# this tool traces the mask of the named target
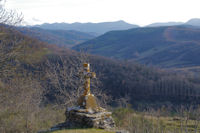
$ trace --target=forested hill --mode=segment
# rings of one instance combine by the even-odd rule
[[[137,105],[142,102],[144,106],[145,103],[166,102],[170,102],[174,104],[197,102],[198,104],[199,100],[194,100],[199,98],[200,91],[199,93],[200,82],[197,77],[193,77],[193,75],[187,75],[151,68],[136,64],[114,60],[103,57],[90,55],[84,60],[83,56],[80,53],[73,51],[46,44],[31,38],[23,35],[17,31],[11,29],[9,30],[4,27],[1,27],[0,41],[3,47],[1,47],[1,68],[0,87],[5,89],[1,89],[1,96],[5,94],[4,101],[17,102],[25,95],[38,96],[38,94],[32,95],[40,90],[44,93],[45,98],[42,98],[44,103],[50,103],[58,101],[62,103],[68,101],[66,100],[71,93],[71,90],[76,90],[75,88],[81,84],[77,81],[81,80],[77,75],[83,63],[88,59],[91,64],[92,71],[96,72],[100,82],[103,83],[98,88],[104,91],[114,99],[116,100],[122,98],[128,98],[129,103],[133,105]],[[67,95],[62,94],[61,92],[67,93]],[[110,104],[113,105],[113,101],[111,100]],[[94,89],[92,86],[92,92]]]
[[[38,39],[38,40],[46,42],[50,44],[54,44],[58,46],[71,47],[84,42],[88,40],[92,39],[96,37],[96,35],[91,34],[77,31],[71,30],[51,30],[38,28],[34,27],[30,28],[22,27],[17,27],[17,30],[26,35],[30,36],[30,37]]]
[[[94,23],[74,23],[68,24],[70,23],[53,23],[51,24],[47,23],[40,25],[36,25],[33,27],[37,27],[45,29],[60,30],[76,30],[76,31],[92,33],[103,34],[106,32],[114,30],[125,30],[127,29],[139,27],[139,26],[127,23],[123,21],[117,21],[115,22],[110,22]]]
[[[200,29],[195,27],[189,26],[169,26],[167,27],[159,27],[137,28],[128,30],[118,31],[112,31],[105,34],[94,39],[85,42],[72,48],[78,51],[81,50],[87,51],[92,54],[100,55],[104,56],[118,59],[135,60],[141,63],[151,65],[157,65],[163,67],[177,67],[200,66],[200,59],[195,57],[200,57]]]

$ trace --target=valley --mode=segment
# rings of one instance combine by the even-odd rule
[[[200,46],[200,29],[196,27],[187,25],[175,26],[133,28],[126,30],[120,30],[110,31],[98,36],[96,34],[86,33],[78,31],[66,30],[45,29],[32,27],[17,27],[2,25],[0,27],[0,41],[1,45],[0,50],[0,74],[0,104],[0,123],[3,125],[1,130],[5,132],[23,132],[27,130],[34,132],[41,130],[45,130],[60,122],[64,121],[64,114],[67,107],[76,105],[77,99],[81,94],[83,82],[79,74],[82,68],[82,63],[89,62],[91,65],[91,70],[95,72],[98,78],[91,80],[91,91],[97,98],[98,103],[103,107],[112,110],[117,126],[132,132],[138,131],[143,132],[145,128],[152,132],[156,130],[174,132],[183,130],[194,132],[199,130],[197,122],[199,122],[198,115],[200,93],[199,89],[200,85],[200,78],[199,74],[200,66],[199,54]],[[106,130],[88,129],[72,130],[68,129],[66,132],[101,132]]]
[[[121,31],[112,31],[93,39],[73,47],[76,51],[85,51],[89,53],[109,57],[111,58],[132,61],[136,61],[143,64],[156,66],[164,68],[181,67],[186,67],[199,66],[199,59],[194,57],[199,57],[200,42],[199,37],[200,33],[200,29],[190,26],[186,26],[181,26],[160,27],[146,28],[139,28]]]

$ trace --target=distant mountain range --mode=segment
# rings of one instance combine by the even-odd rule
[[[138,25],[135,25],[127,23],[123,21],[118,21],[114,22],[110,22],[96,23],[71,23],[73,24],[65,23],[56,23],[48,24],[50,23],[45,23],[41,25],[36,25],[32,27],[37,27],[45,29],[58,30],[74,30],[82,32],[97,34],[98,35],[103,34],[109,31],[118,30],[124,30],[139,27]]]
[[[109,31],[118,30],[125,30],[133,28],[138,28],[139,26],[134,24],[130,24],[124,21],[120,20],[120,21],[111,22],[93,23],[78,23],[80,22],[72,23],[43,23],[45,24],[30,26],[33,27],[38,27],[43,29],[58,30],[72,30],[89,33],[96,36],[99,35],[103,34]],[[196,18],[192,19],[190,19],[190,20],[184,23],[185,22],[158,22],[150,24],[144,27],[157,27],[168,26],[185,25],[200,26],[200,19]]]
[[[138,28],[120,31],[112,31],[105,34],[94,39],[85,42],[72,48],[78,51],[83,50],[93,54],[100,55],[104,56],[118,59],[135,60],[141,63],[149,65],[157,65],[163,67],[183,67],[196,66],[200,65],[200,50],[200,29],[192,26],[168,26],[164,27],[150,27]]]
[[[193,58],[199,56],[199,44],[200,19],[192,19],[185,23],[179,22],[157,23],[152,24],[142,28],[136,25],[132,25],[127,23],[123,21],[112,22],[98,23],[74,23],[70,24],[64,23],[44,24],[33,27],[28,29],[22,29],[22,33],[29,35],[38,39],[52,44],[56,44],[60,46],[72,47],[76,50],[84,50],[93,54],[101,55],[109,57],[118,59],[135,60],[141,63],[151,65],[157,65],[163,67],[185,67],[196,66],[200,65],[200,60],[197,58]],[[60,29],[73,29],[73,31],[63,30]],[[96,38],[95,38],[98,34],[104,34]]]
[[[185,24],[182,22],[167,22],[165,23],[153,23],[149,25],[145,26],[148,27],[154,27],[167,26],[172,26]]]
[[[169,26],[184,25],[199,26],[200,26],[200,19],[196,18],[192,19],[190,19],[190,20],[184,23],[185,22],[173,22],[159,23],[155,23],[145,26],[148,27],[156,27],[165,26]]]
[[[192,19],[187,22],[186,23],[186,24],[196,26],[200,26],[200,19],[196,18],[195,18],[193,19]]]
[[[39,40],[42,41],[46,42],[50,44],[54,44],[58,46],[64,46],[69,48],[76,45],[88,40],[92,39],[97,36],[91,34],[77,31],[69,30],[51,30],[38,28],[34,27],[30,28],[24,27],[18,27],[17,30],[26,35],[30,36]]]

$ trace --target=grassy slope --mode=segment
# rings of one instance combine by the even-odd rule
[[[189,115],[196,115],[194,114],[189,114],[188,121],[185,120],[187,120],[185,115],[184,114],[181,118],[180,116],[181,115],[177,113],[176,115],[169,115],[171,114],[166,115],[166,112],[158,111],[159,112],[154,111],[156,112],[136,112],[132,110],[125,108],[127,109],[121,109],[123,108],[116,110],[113,112],[113,116],[115,119],[116,124],[117,126],[123,128],[127,128],[125,127],[135,130],[137,129],[142,130],[149,129],[149,131],[156,130],[160,131],[163,130],[167,132],[173,131],[171,132],[173,133],[174,131],[179,132],[182,130],[195,131],[196,126],[197,128],[197,130],[200,131],[200,129],[199,124],[194,120],[199,118],[192,117]],[[185,114],[189,113],[186,110],[185,109]],[[165,115],[166,116],[161,115],[161,113],[164,113]]]
[[[81,44],[74,47],[75,50],[83,50],[87,51],[91,53],[119,59],[123,59],[136,60],[142,63],[147,64],[159,65],[165,67],[180,67],[200,65],[200,60],[196,58],[192,58],[199,56],[200,46],[200,29],[196,29],[192,27],[178,26],[174,26],[170,27],[166,27],[144,28],[139,28],[121,31],[115,31],[109,32],[101,36]]]
[[[113,118],[115,119],[116,124],[118,128],[126,130],[131,130],[131,128],[139,129],[144,130],[145,128],[148,129],[150,130],[148,131],[155,130],[153,131],[158,130],[158,131],[163,130],[167,132],[173,131],[172,132],[172,133],[175,131],[180,132],[182,127],[182,130],[187,130],[190,132],[194,132],[197,125],[196,124],[195,117],[190,117],[186,123],[186,117],[182,117],[178,116],[181,114],[172,115],[168,114],[168,115],[163,116],[159,113],[163,113],[162,111],[160,112],[156,112],[155,110],[154,114],[148,114],[151,112],[137,112],[127,108],[121,108],[119,109],[114,110],[113,114]],[[46,133],[116,133],[113,131],[108,131],[100,129],[66,129],[64,130],[60,130],[49,132]],[[200,127],[198,126],[197,128],[199,132],[200,131]]]

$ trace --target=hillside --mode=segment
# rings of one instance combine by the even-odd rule
[[[14,54],[15,62],[14,59],[10,60],[6,59],[4,62],[4,67],[6,67],[8,63],[10,67],[13,63],[14,72],[19,72],[23,71],[34,74],[34,78],[44,79],[37,81],[46,89],[50,89],[47,96],[48,101],[54,101],[55,96],[52,96],[57,94],[58,89],[56,89],[57,85],[54,84],[55,75],[52,77],[46,77],[46,74],[51,74],[55,70],[59,70],[56,75],[61,75],[57,77],[59,81],[59,85],[66,89],[73,89],[73,86],[69,85],[77,85],[78,81],[76,84],[63,84],[65,80],[67,83],[70,82],[80,80],[78,76],[75,76],[78,72],[82,65],[81,63],[85,62],[86,60],[90,62],[92,67],[92,71],[96,72],[98,77],[101,82],[101,90],[105,91],[115,99],[127,96],[131,97],[130,103],[137,105],[137,103],[142,101],[151,102],[160,99],[177,103],[177,99],[178,97],[182,99],[180,102],[185,101],[190,102],[190,100],[184,99],[192,94],[197,95],[196,91],[198,91],[199,81],[195,79],[193,79],[192,75],[189,76],[181,74],[174,74],[174,72],[170,72],[153,68],[148,67],[141,65],[133,63],[114,60],[99,56],[87,55],[83,60],[82,54],[71,50],[57,47],[53,45],[49,45],[23,35],[16,31],[10,30],[8,35],[12,36],[13,33],[16,40],[25,40],[22,42],[17,42],[16,44],[18,52]],[[181,88],[181,92],[174,93],[166,90],[171,89],[171,86],[175,91]],[[9,42],[13,42],[13,39],[10,39],[10,36],[3,39],[10,44]],[[69,75],[70,71],[74,71],[74,75]],[[191,90],[191,93],[186,93],[188,90],[188,86]],[[62,69],[66,73],[60,73]],[[22,49],[24,44],[26,49]],[[1,56],[3,57],[7,55],[6,54]],[[66,75],[64,78],[62,74]]]
[[[199,75],[185,74],[178,73],[145,66],[133,63],[120,61],[93,55],[83,55],[80,53],[64,48],[60,48],[54,45],[50,45],[24,35],[12,28],[8,28],[4,26],[0,26],[0,74],[0,126],[1,124],[0,132],[35,132],[43,129],[47,129],[60,122],[65,121],[63,115],[65,111],[66,107],[74,105],[82,89],[82,84],[80,74],[83,62],[90,62],[91,66],[91,71],[97,73],[97,79],[93,79],[91,90],[99,100],[98,102],[104,106],[109,105],[113,107],[125,107],[130,106],[137,109],[152,107],[171,106],[199,104],[200,94],[200,81]]]
[[[200,65],[200,61],[199,58],[193,58],[195,57],[199,57],[200,45],[200,30],[194,27],[188,26],[173,26],[169,27],[161,27],[143,28],[139,28],[121,31],[112,31],[105,34],[96,38],[83,43],[72,48],[78,51],[83,50],[87,51],[92,54],[100,55],[113,58],[119,59],[134,60],[144,64],[150,65],[154,65],[164,67],[183,67],[196,66]]]
[[[94,38],[95,37],[94,35],[82,32],[75,31],[71,30],[50,30],[38,28],[27,28],[23,27],[23,28],[18,27],[17,30],[26,35],[30,36],[30,37],[38,39],[38,40],[46,42],[50,44],[54,44],[58,46],[71,47],[83,42]]]
[[[103,34],[106,32],[114,30],[125,30],[127,29],[139,27],[140,26],[129,24],[123,21],[117,21],[115,22],[110,22],[94,23],[74,23],[70,24],[68,23],[53,23],[51,24],[47,23],[40,25],[36,25],[33,27],[37,27],[45,29],[60,30],[74,30],[82,32],[92,33]]]

